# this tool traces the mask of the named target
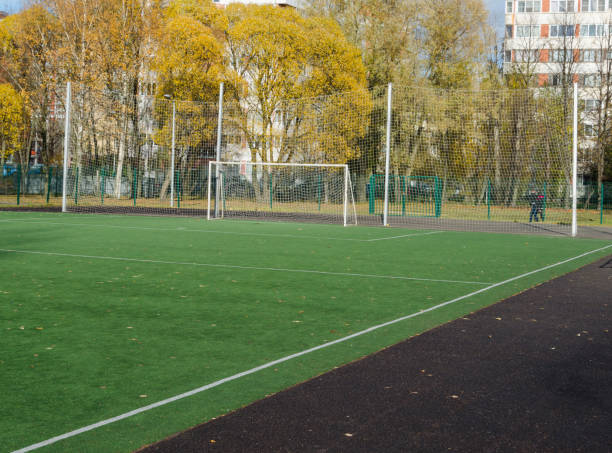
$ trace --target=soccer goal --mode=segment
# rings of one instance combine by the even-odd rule
[[[342,222],[345,226],[358,224],[352,186],[348,165],[336,164],[311,164],[210,161],[209,165],[207,219],[216,219],[225,217],[309,221],[336,223]]]

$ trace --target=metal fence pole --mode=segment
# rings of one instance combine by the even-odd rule
[[[222,125],[223,113],[223,104],[224,84],[222,81],[220,84],[219,98],[218,119],[217,139],[216,146],[216,160],[217,162],[221,161]],[[220,191],[219,178],[219,166],[218,163],[215,167],[215,179],[216,183],[215,188],[215,218],[218,218],[218,211]],[[211,176],[209,173],[209,178]]]
[[[171,159],[171,170],[170,174],[171,178],[170,184],[171,188],[171,194],[170,207],[174,207],[174,182],[175,160],[175,116],[176,110],[175,105],[175,101],[173,98],[172,103],[172,124]]]
[[[390,156],[391,125],[392,103],[392,83],[388,83],[387,110],[387,127],[386,134],[385,167],[384,196],[383,221],[383,226],[388,226],[388,213],[389,191],[389,178]]]
[[[70,135],[70,120],[71,98],[71,82],[67,82],[66,89],[65,112],[64,150],[63,163],[62,199],[62,212],[67,212],[67,189],[68,169],[69,157]]]
[[[573,108],[573,135],[572,158],[572,222],[571,233],[572,237],[577,237],[577,152],[578,130],[578,87],[576,82],[574,82],[574,88],[573,99],[574,103]]]

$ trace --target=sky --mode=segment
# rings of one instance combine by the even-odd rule
[[[504,0],[483,0],[490,13],[489,15],[491,24],[496,28],[498,36],[503,36],[505,11],[504,8]]]
[[[22,9],[23,0],[0,0],[0,10],[3,11],[10,13],[15,13]]]

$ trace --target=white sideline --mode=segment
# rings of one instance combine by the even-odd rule
[[[12,452],[15,453],[23,453],[31,451],[106,425],[116,422],[147,411],[202,392],[226,383],[310,353],[351,339],[388,326],[438,309],[511,282],[560,265],[570,262],[588,255],[602,251],[612,247],[611,243],[610,245],[578,255],[574,257],[522,274],[459,297],[406,316],[401,317],[369,328],[342,338],[290,355],[214,382],[192,390],[128,412],[48,439]]]
[[[0,222],[7,222],[33,224],[37,224],[69,226],[78,226],[119,229],[158,231],[174,231],[179,232],[202,233],[221,234],[243,236],[255,236],[281,238],[316,239],[344,241],[361,242],[369,242],[383,240],[417,236],[424,236],[434,234],[442,233],[445,231],[431,231],[407,234],[405,235],[379,238],[369,239],[361,239],[337,237],[330,237],[306,235],[277,234],[269,233],[247,233],[228,231],[215,230],[193,229],[179,227],[173,228],[140,227],[84,223],[62,222],[54,222],[34,220],[8,219],[0,219]]]
[[[120,261],[144,263],[163,264],[187,266],[197,266],[204,267],[249,270],[302,273],[349,277],[376,278],[398,280],[423,281],[441,283],[455,283],[466,284],[487,285],[492,283],[490,282],[463,281],[399,276],[353,273],[334,272],[302,269],[278,268],[247,266],[224,264],[199,263],[195,262],[180,262],[160,260],[102,256],[39,251],[28,250],[6,249],[0,248],[0,252],[54,256]]]

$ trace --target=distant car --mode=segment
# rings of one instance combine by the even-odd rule
[[[3,177],[11,176],[17,172],[17,168],[15,165],[11,164],[4,164],[2,173]]]
[[[42,173],[43,167],[45,167],[41,164],[35,164],[31,166],[30,167],[28,171],[29,174],[38,174]]]

